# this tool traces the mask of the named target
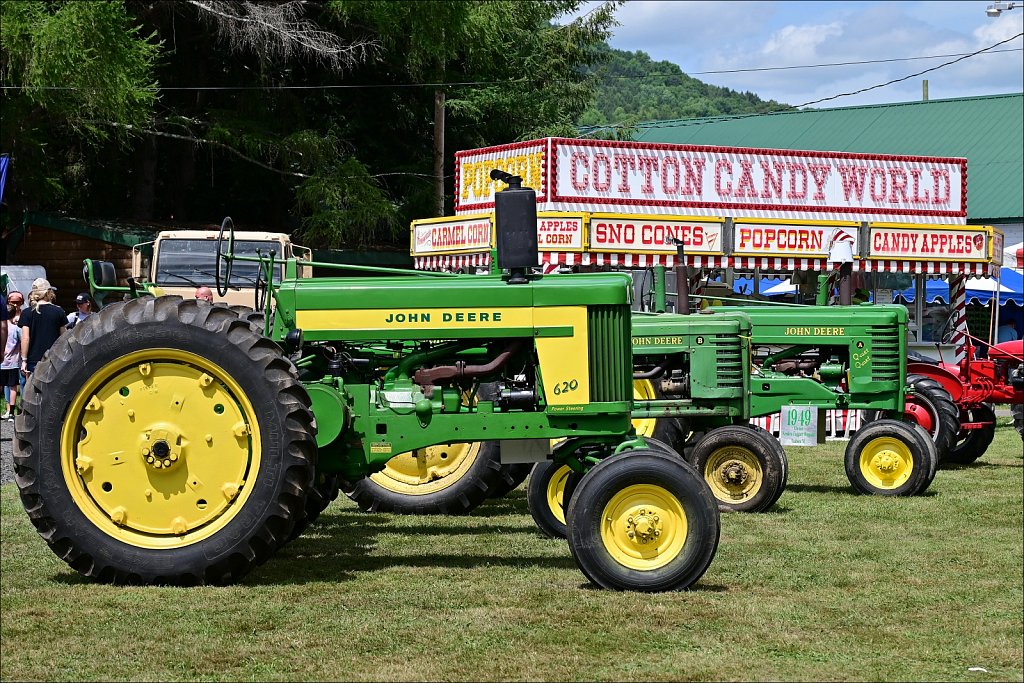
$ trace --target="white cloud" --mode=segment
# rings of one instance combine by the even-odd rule
[[[878,60],[972,52],[1024,32],[1024,11],[1012,10],[995,20],[984,15],[987,2],[848,2],[628,2],[616,14],[622,25],[616,29],[610,45],[625,50],[644,50],[655,60],[669,60],[704,81],[795,105],[844,92],[862,89],[929,69],[954,58],[926,59],[850,66],[702,75],[698,72]],[[842,106],[921,99],[921,79],[928,79],[932,99],[1024,91],[1024,58],[1019,51],[980,55],[883,88],[825,103],[819,106]],[[1024,41],[1019,38],[1001,48],[1022,48]]]

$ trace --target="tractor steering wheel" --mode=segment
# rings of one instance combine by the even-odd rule
[[[221,225],[216,244],[216,254],[215,283],[217,294],[222,297],[226,295],[231,277],[233,259],[234,237],[233,220],[229,217],[225,217]],[[225,229],[228,230],[227,251],[223,250]]]
[[[254,311],[263,313],[266,299],[269,283],[264,274],[263,264],[261,260],[256,276],[256,281],[254,287]]]

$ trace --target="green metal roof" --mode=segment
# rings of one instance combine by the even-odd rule
[[[916,155],[967,158],[968,220],[973,223],[1019,221],[1024,215],[1024,93],[814,110],[802,110],[772,114],[665,121],[642,123],[633,139],[642,142],[733,146],[737,147]]]

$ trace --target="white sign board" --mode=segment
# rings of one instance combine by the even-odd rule
[[[780,443],[784,446],[815,446],[818,442],[818,409],[813,406],[783,406],[780,412]]]
[[[581,215],[571,216],[563,215],[538,215],[537,225],[538,241],[538,248],[542,251],[582,251],[583,245],[584,219]]]
[[[850,242],[853,254],[858,253],[857,236],[857,224],[824,224],[768,222],[743,222],[737,221],[734,225],[733,253],[748,255],[780,255],[811,258],[828,256],[832,242],[838,238]]]
[[[667,242],[668,238],[682,239],[686,254],[721,254],[723,249],[723,220],[713,221],[697,219],[691,220],[654,216],[594,214],[590,218],[589,241],[591,250],[597,252],[676,253],[676,246]]]
[[[869,236],[869,257],[875,258],[910,260],[947,261],[988,260],[988,229],[970,227],[954,229],[944,226],[919,226],[909,227],[892,224],[871,224]]]
[[[536,190],[539,210],[716,216],[825,220],[912,221],[946,224],[966,224],[966,158],[882,155],[818,151],[784,150],[559,138],[548,138],[520,143],[456,152],[456,213],[468,213],[493,208],[493,194],[505,186],[488,178],[494,167],[522,176],[524,185]]]
[[[429,219],[412,222],[411,256],[419,256],[437,254],[489,251],[491,242],[491,216],[481,216],[476,218],[467,217],[463,218],[451,217],[440,219]]]

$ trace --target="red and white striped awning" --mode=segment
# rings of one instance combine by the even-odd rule
[[[759,269],[763,272],[779,272],[784,273],[808,271],[827,272],[834,270],[838,264],[828,262],[827,258],[798,258],[753,256],[687,255],[687,265],[696,268],[718,268],[731,267],[741,270]],[[675,267],[676,258],[674,254],[653,254],[586,252],[540,252],[540,263],[547,265],[586,266],[606,266],[630,268],[644,268],[656,266]],[[946,262],[860,259],[854,262],[854,270],[864,272],[922,273],[931,276],[962,274],[984,277],[995,275],[997,266],[983,262],[950,263]],[[491,262],[490,252],[426,256],[414,258],[414,268],[422,270],[454,270],[478,267],[489,267]]]
[[[426,256],[414,258],[414,268],[421,270],[455,270],[463,268],[482,267],[489,267],[491,260],[490,252],[482,252],[480,253]]]
[[[883,272],[922,273],[930,275],[965,274],[979,276],[995,275],[999,266],[983,262],[964,262],[960,263],[921,261],[885,260],[861,260],[857,269],[863,272]]]
[[[834,264],[829,264],[826,258],[798,258],[776,257],[746,256],[734,256],[729,259],[729,265],[736,269],[747,270],[759,269],[763,271],[793,272],[802,271],[816,271],[827,272],[834,269]]]

